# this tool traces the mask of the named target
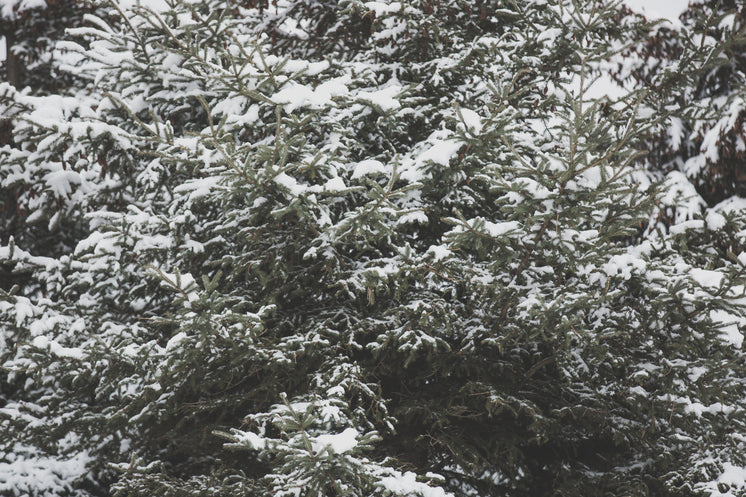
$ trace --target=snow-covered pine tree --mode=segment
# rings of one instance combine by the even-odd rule
[[[89,233],[81,204],[87,202],[82,192],[88,193],[86,181],[79,181],[91,168],[81,164],[80,150],[93,151],[91,147],[71,147],[70,127],[54,128],[56,124],[65,122],[87,92],[86,83],[74,73],[61,68],[70,61],[65,51],[56,49],[56,43],[65,38],[64,28],[82,25],[85,13],[95,11],[93,4],[75,1],[55,0],[36,2],[10,0],[0,3],[0,41],[4,46],[4,56],[0,62],[0,225],[0,245],[14,249],[16,242],[36,256],[56,257],[72,251],[77,243]],[[0,464],[0,494],[27,495],[31,488],[56,488],[71,474],[79,476],[84,467],[79,457],[57,460],[56,464],[49,465],[50,445],[45,443],[41,451],[36,451],[26,431],[15,429],[3,434],[3,455]],[[4,364],[9,352],[18,345],[16,332],[24,325],[19,321],[7,329],[3,321],[0,342],[0,407],[27,399],[25,381],[27,377]],[[8,291],[19,294],[21,307],[26,297],[43,295],[43,287],[15,262],[4,257],[0,264],[0,290],[3,294],[3,306],[7,305]],[[42,395],[42,390],[36,389],[34,395]]]
[[[1,160],[49,201],[34,203],[31,216],[51,221],[56,213],[85,222],[79,243],[54,257],[39,255],[39,248],[10,241],[0,248],[1,261],[31,275],[30,283],[2,296],[0,356],[13,392],[0,410],[0,490],[17,495],[246,496],[695,495],[745,491],[736,474],[743,465],[743,261],[739,248],[743,220],[728,207],[658,225],[669,212],[683,212],[689,192],[674,174],[659,184],[637,161],[641,139],[657,124],[641,92],[604,97],[605,71],[647,28],[615,5],[597,1],[467,2],[459,0],[388,2],[291,0],[237,4],[219,0],[167,1],[140,6],[118,3],[77,31],[90,45],[62,45],[80,57],[71,69],[91,82],[75,99],[13,97],[24,102],[21,153],[6,146]]]
[[[693,1],[678,21],[659,23],[627,52],[615,73],[617,80],[647,88],[650,99],[641,104],[643,111],[665,116],[644,141],[649,153],[642,163],[653,175],[664,178],[669,192],[677,192],[684,201],[672,202],[673,196],[665,193],[659,205],[658,228],[667,233],[673,250],[684,257],[685,263],[721,271],[729,266],[728,262],[743,258],[743,182],[743,64],[741,50],[744,38],[744,9],[739,2]],[[694,451],[684,456],[688,462],[669,472],[665,481],[680,492],[700,491],[712,495],[740,495],[744,494],[743,457],[739,431],[743,425],[738,410],[712,403],[724,415],[718,421],[722,425],[707,438],[708,449]],[[704,397],[727,390],[727,385],[704,385],[694,369],[690,378]],[[731,285],[733,280],[727,273],[723,280],[707,278],[698,283]],[[688,408],[700,419],[707,414],[698,406]],[[710,316],[716,322],[726,315],[716,310]],[[734,335],[734,347],[742,348],[741,335]],[[718,360],[726,370],[738,362]],[[733,378],[742,377],[742,371],[732,371]],[[727,446],[736,448],[730,452],[721,449]],[[734,331],[739,320],[732,318]],[[725,327],[723,337],[727,340],[729,333]]]
[[[0,61],[1,80],[6,81],[19,89],[29,86],[34,91],[59,91],[69,85],[74,78],[74,74],[60,71],[56,60],[59,55],[54,53],[55,43],[65,37],[64,32],[66,28],[82,25],[84,14],[95,9],[94,3],[81,0],[46,0],[38,1],[4,0],[0,5],[0,35],[5,41],[5,59]]]
[[[657,168],[666,171],[675,170],[683,172],[696,187],[699,194],[711,206],[734,195],[746,195],[746,170],[743,165],[746,132],[744,128],[744,87],[746,62],[744,56],[746,7],[740,1],[694,1],[676,23],[660,22],[627,53],[617,75],[619,79],[635,80],[637,85],[652,86],[657,99],[652,105],[656,112],[671,114],[672,118],[654,133],[649,141],[651,160]]]
[[[92,4],[75,0],[52,0],[40,2],[9,0],[0,3],[0,37],[5,46],[5,55],[0,62],[0,145],[12,145],[3,153],[13,153],[14,157],[2,159],[4,167],[0,174],[0,243],[7,244],[10,236],[38,255],[58,255],[73,248],[80,238],[82,219],[78,216],[58,215],[54,222],[58,229],[51,229],[46,225],[55,212],[69,210],[63,194],[51,195],[43,193],[37,187],[45,182],[42,178],[29,179],[36,174],[53,176],[57,168],[35,155],[33,148],[45,131],[25,126],[20,115],[31,110],[27,100],[33,97],[73,97],[79,92],[84,94],[85,83],[77,78],[76,73],[62,69],[69,63],[69,54],[55,46],[65,38],[65,29],[82,25],[85,14],[96,10]],[[0,288],[9,289],[15,280],[0,265]],[[57,202],[47,207],[45,217],[27,218],[42,202]],[[60,155],[67,146],[57,144]],[[63,169],[68,166],[64,160],[60,164]],[[47,184],[54,180],[49,176]]]

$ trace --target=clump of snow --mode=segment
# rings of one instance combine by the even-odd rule
[[[170,338],[165,347],[166,351],[169,351],[175,349],[182,342],[187,338],[186,332],[180,332]]]
[[[418,156],[416,162],[420,163],[424,163],[428,161],[432,161],[441,165],[446,166],[448,165],[452,157],[455,156],[462,145],[462,143],[454,140],[438,140],[427,150]]]
[[[297,73],[302,72],[306,75],[311,76],[319,74],[330,67],[329,61],[310,62],[301,60],[297,60],[287,60],[282,67],[282,72],[287,73]]]
[[[675,224],[691,219],[701,212],[706,205],[704,201],[697,192],[695,187],[684,174],[678,171],[671,171],[666,176],[663,191],[660,200],[662,206],[667,206],[676,207],[675,216]]]
[[[746,198],[735,196],[733,196],[719,203],[712,208],[712,211],[719,213],[738,213],[746,211]]]
[[[323,101],[316,96],[313,90],[310,86],[301,84],[294,82],[288,82],[283,89],[273,95],[273,99],[276,103],[284,105],[284,109],[286,113],[291,113],[298,108],[320,102],[323,106]]]
[[[344,181],[341,177],[334,177],[329,180],[325,183],[323,187],[324,191],[331,192],[337,192],[342,191],[348,188]]]
[[[647,266],[646,262],[635,254],[629,253],[612,256],[603,267],[604,272],[609,276],[620,276],[626,280],[630,279],[633,273],[644,273]]]
[[[333,105],[332,98],[338,96],[346,95],[349,91],[346,85],[350,80],[349,76],[332,79],[319,85],[315,88],[292,81],[287,82],[283,88],[272,96],[273,101],[282,105],[286,113],[291,113],[297,109],[303,107],[309,107],[315,109],[321,108],[329,105]]]
[[[367,9],[375,13],[376,17],[380,17],[385,14],[399,11],[403,8],[401,2],[389,2],[391,3],[380,1],[369,1],[364,4]]]
[[[424,211],[420,210],[414,210],[401,215],[396,221],[397,225],[405,224],[410,223],[428,223],[429,219],[427,215]]]
[[[720,145],[721,138],[724,130],[718,124],[713,127],[704,134],[700,148],[700,152],[702,153],[703,157],[713,163],[717,162],[719,160],[721,148]]]
[[[369,175],[387,172],[386,167],[380,161],[369,159],[361,161],[356,164],[351,177],[353,179],[357,179]]]
[[[45,336],[36,336],[32,342],[33,346],[40,349],[47,350],[47,349],[53,354],[60,357],[80,360],[84,360],[84,352],[79,348],[71,348],[65,347],[54,341],[49,339]]]
[[[307,187],[297,182],[297,180],[291,176],[283,172],[274,177],[274,181],[278,184],[283,186],[289,190],[293,195],[300,195],[307,191]]]
[[[431,245],[426,253],[433,255],[435,261],[439,261],[451,255],[453,253],[449,249],[442,245]]]
[[[474,111],[469,109],[463,108],[459,109],[460,116],[467,130],[473,134],[477,134],[481,131],[482,127],[482,121],[479,115]],[[460,125],[460,127],[464,127]]]
[[[698,176],[702,171],[706,169],[707,165],[707,161],[705,155],[699,154],[691,157],[686,160],[683,165],[682,169],[686,176],[692,178]]]
[[[451,497],[453,495],[438,487],[432,487],[424,483],[418,482],[416,478],[416,474],[409,471],[399,475],[386,477],[381,479],[381,483],[386,489],[395,494],[417,494],[423,497]]]
[[[519,230],[520,224],[516,221],[512,221],[497,223],[493,223],[489,221],[485,221],[484,225],[485,229],[490,236],[494,237],[498,237],[510,232]]]
[[[522,177],[516,181],[516,186],[520,185],[520,189],[525,191],[528,196],[535,199],[540,200],[546,199],[552,196],[552,191],[532,178]],[[520,202],[523,197],[519,195],[516,200],[516,203]]]
[[[668,131],[669,139],[671,145],[674,149],[678,149],[685,134],[685,128],[683,123],[680,118],[675,117],[671,117],[669,123]]]
[[[704,374],[707,372],[707,368],[703,367],[698,367],[694,366],[696,367],[692,367],[687,371],[689,371],[687,375],[690,380],[690,381],[695,382]]]
[[[704,287],[715,288],[719,288],[723,279],[723,274],[717,271],[707,270],[696,268],[692,268],[690,271],[690,276],[700,285]]]
[[[355,428],[347,428],[342,433],[336,434],[326,434],[317,436],[312,441],[312,447],[315,453],[324,450],[329,450],[333,453],[339,454],[347,452],[353,449],[358,445],[357,438],[359,434]]]
[[[691,402],[684,407],[685,412],[694,414],[699,417],[706,413],[711,414],[730,414],[735,409],[731,406],[727,406],[719,402],[714,403],[707,406],[698,402]]]
[[[266,446],[266,440],[258,435],[252,432],[242,432],[233,434],[237,443],[244,444],[251,448],[255,450],[264,449]]]
[[[726,223],[726,218],[721,214],[712,210],[707,213],[706,220],[706,225],[708,229],[713,231],[718,230],[724,227]]]
[[[357,94],[357,98],[374,106],[380,109],[381,111],[386,112],[400,108],[401,105],[397,99],[402,90],[402,86],[398,84],[394,83],[385,88],[374,91],[361,91]]]
[[[673,234],[680,234],[684,233],[688,230],[693,229],[697,230],[704,227],[704,221],[699,219],[694,220],[690,220],[681,222],[677,224],[671,226],[669,231]]]
[[[65,169],[60,168],[45,175],[44,179],[48,188],[59,198],[67,198],[73,190],[71,185],[77,185],[82,183],[80,175],[77,171]]]
[[[140,7],[142,3],[148,10],[158,13],[162,13],[168,11],[170,8],[166,0],[148,0],[147,2],[143,2],[140,0],[117,0],[116,2],[119,8],[123,11],[127,11],[132,9],[135,7]]]
[[[546,40],[553,42],[561,35],[562,31],[560,28],[549,28],[551,29],[546,29],[537,37],[537,41],[540,42]]]
[[[24,321],[28,317],[32,317],[36,312],[36,308],[31,302],[28,298],[19,296],[20,297],[16,297],[16,302],[13,304],[16,316],[16,325],[20,327]]]

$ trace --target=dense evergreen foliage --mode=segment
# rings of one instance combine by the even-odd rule
[[[166,0],[157,2],[117,2],[94,8],[54,44],[51,70],[69,73],[59,87],[31,90],[0,83],[0,112],[11,118],[13,142],[0,148],[0,188],[14,208],[2,211],[0,263],[15,274],[0,289],[0,493],[17,496],[588,496],[746,495],[746,372],[742,328],[746,326],[745,217],[739,189],[706,190],[721,173],[718,157],[737,161],[742,87],[713,87],[715,80],[741,81],[738,51],[743,15],[698,5],[674,28],[658,27],[614,2],[417,0],[406,2],[343,0]],[[735,108],[726,118],[711,111],[717,97]]]

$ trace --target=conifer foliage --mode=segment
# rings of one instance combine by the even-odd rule
[[[737,197],[708,209],[684,174],[662,172],[642,150],[652,134],[670,124],[669,113],[652,111],[661,96],[646,88],[603,92],[623,53],[648,35],[650,26],[617,4],[563,0],[509,1],[416,0],[410,2],[165,0],[157,2],[112,2],[68,33],[78,40],[57,43],[76,82],[66,94],[34,96],[6,84],[0,87],[2,110],[14,112],[14,143],[0,149],[0,187],[21,189],[30,230],[19,237],[0,232],[0,262],[24,278],[0,294],[0,493],[19,496],[353,496],[746,495],[746,365],[742,347],[746,320],[743,200]],[[693,62],[727,54],[727,44],[684,45]]]

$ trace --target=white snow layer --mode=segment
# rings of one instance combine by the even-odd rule
[[[734,465],[728,462],[722,464],[723,471],[716,481],[706,483],[706,489],[710,491],[710,495],[717,495],[721,497],[735,497],[740,494],[736,491],[746,486],[746,468]],[[723,493],[719,487],[721,485],[731,487]]]
[[[746,198],[734,196],[725,200],[713,207],[713,211],[720,213],[725,213],[742,212],[746,211]]]
[[[33,449],[27,451],[34,456],[28,457],[19,450],[4,455],[5,461],[0,461],[0,495],[46,495],[62,493],[69,489],[69,481],[78,478],[86,473],[90,459],[86,453],[79,453],[69,459],[48,457],[36,454]]]

